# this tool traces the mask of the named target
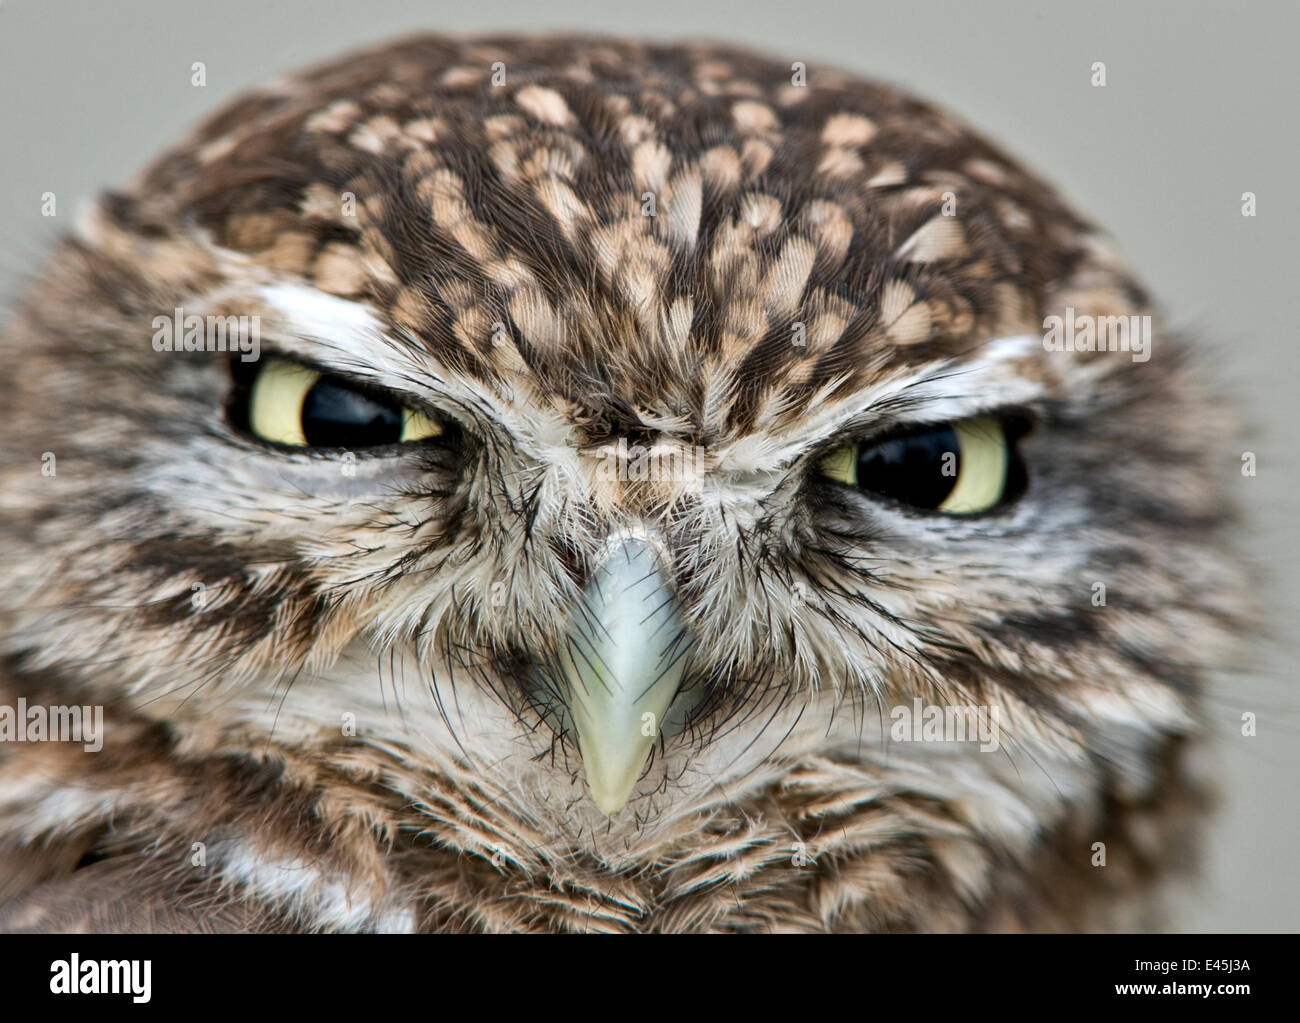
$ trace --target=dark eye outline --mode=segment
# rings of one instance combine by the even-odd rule
[[[431,445],[454,446],[459,442],[460,431],[455,423],[445,418],[412,408],[394,395],[338,372],[325,370],[304,361],[266,352],[257,362],[231,361],[232,386],[226,405],[227,422],[237,433],[267,447],[286,452],[328,455],[352,451],[367,455],[382,456]],[[270,439],[253,428],[251,418],[254,387],[260,375],[276,361],[318,375],[311,387],[325,381],[406,419],[404,412],[421,417],[427,425],[439,427],[440,432],[415,439],[377,444],[361,444],[338,446],[286,443]]]
[[[809,460],[815,477],[820,484],[853,491],[870,500],[926,517],[967,520],[999,514],[1022,499],[1029,487],[1029,472],[1024,458],[1019,449],[1019,443],[1034,427],[1037,417],[1028,410],[1013,408],[952,420],[907,425],[858,438],[833,442],[812,453]],[[847,450],[851,451],[855,464],[862,454],[896,441],[929,436],[953,428],[957,424],[969,424],[982,419],[994,419],[1001,428],[1006,446],[1006,469],[1000,498],[986,508],[970,512],[953,512],[916,504],[882,491],[870,489],[830,476],[824,468],[825,462]]]

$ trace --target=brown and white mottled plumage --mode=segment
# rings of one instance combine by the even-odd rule
[[[107,196],[56,254],[3,336],[0,702],[105,705],[104,750],[63,743],[0,744],[0,929],[825,930],[1077,929],[1142,924],[1155,885],[1188,851],[1183,833],[1204,797],[1197,704],[1205,666],[1223,659],[1239,614],[1241,581],[1220,537],[1229,515],[1218,478],[1225,420],[1158,323],[1152,358],[1044,351],[1043,318],[1068,307],[1095,316],[1151,313],[1147,297],[1106,242],[1042,183],[950,116],[899,92],[813,65],[800,86],[786,64],[725,47],[644,45],[601,38],[416,38],[282,80],[229,106],[123,192]],[[627,806],[607,817],[591,801],[573,733],[537,686],[610,536],[630,531],[653,539],[691,647],[675,725],[663,729]],[[458,445],[348,458],[263,446],[230,424],[231,358],[154,350],[151,322],[179,307],[198,314],[260,316],[262,348],[349,376],[457,424]],[[920,516],[831,485],[815,469],[835,441],[1011,407],[1030,415],[1025,495],[995,515]],[[994,754],[963,744],[889,742],[887,709],[914,700],[1001,707],[1004,743]],[[619,440],[702,451],[702,472],[658,480],[608,479],[599,454]]]

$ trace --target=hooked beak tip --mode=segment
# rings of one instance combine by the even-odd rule
[[[645,539],[630,537],[611,550],[583,591],[581,603],[571,614],[559,662],[565,707],[575,729],[592,800],[610,818],[622,810],[630,800],[654,742],[659,738],[666,712],[681,686],[685,657],[682,642],[685,630],[675,594],[661,567],[658,551]]]

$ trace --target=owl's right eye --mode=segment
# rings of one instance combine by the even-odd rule
[[[377,447],[425,440],[442,435],[444,427],[424,414],[361,391],[347,381],[286,359],[270,358],[258,365],[239,418],[250,433],[270,443],[293,447],[340,448],[344,449]]]

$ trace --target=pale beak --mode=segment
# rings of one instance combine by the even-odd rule
[[[581,599],[569,618],[559,654],[557,688],[575,730],[592,799],[601,811],[612,816],[626,805],[681,683],[689,640],[676,595],[664,575],[655,546],[639,537],[629,537],[612,544],[584,589]]]

